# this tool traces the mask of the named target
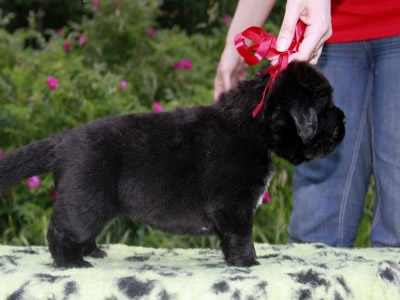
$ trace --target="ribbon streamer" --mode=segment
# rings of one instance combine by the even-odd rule
[[[297,24],[293,40],[287,51],[279,52],[276,47],[277,38],[273,35],[256,26],[251,27],[236,35],[234,40],[235,46],[238,52],[244,59],[248,65],[254,65],[260,62],[264,58],[271,58],[275,56],[279,56],[277,65],[269,66],[264,72],[264,74],[270,74],[270,78],[264,90],[262,98],[258,105],[252,113],[253,118],[255,118],[263,106],[267,91],[272,87],[273,83],[280,72],[284,70],[288,65],[288,59],[290,55],[298,51],[300,43],[302,42],[306,26],[301,20]],[[245,38],[253,42],[255,44],[251,46],[246,45]]]

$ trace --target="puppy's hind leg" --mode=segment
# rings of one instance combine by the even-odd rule
[[[73,268],[92,267],[90,263],[84,260],[81,253],[82,251],[82,244],[74,241],[68,233],[64,231],[59,229],[55,226],[51,224],[48,229],[47,238],[49,245],[49,249],[52,256],[57,267]]]
[[[64,184],[63,180],[59,182],[58,188],[60,197],[55,204],[52,219],[49,228],[47,236],[49,244],[49,249],[57,266],[70,268],[73,267],[89,267],[92,265],[83,259],[83,255],[90,255],[96,257],[104,257],[105,253],[96,246],[95,240],[96,236],[107,221],[111,219],[115,214],[115,202],[116,196],[115,189],[100,181],[95,181],[89,182],[80,178],[70,179]]]

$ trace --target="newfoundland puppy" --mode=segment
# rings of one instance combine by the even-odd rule
[[[222,95],[216,104],[180,109],[171,112],[135,114],[99,119],[89,124],[65,131],[22,147],[0,159],[0,193],[25,178],[45,172],[53,172],[58,196],[47,235],[50,251],[58,267],[87,267],[92,266],[82,256],[105,257],[105,252],[96,247],[95,238],[107,221],[118,215],[126,215],[132,219],[172,233],[197,235],[214,233],[219,236],[223,253],[227,264],[237,266],[251,266],[257,263],[252,237],[253,218],[259,198],[264,192],[273,168],[271,158],[272,152],[294,164],[329,155],[342,140],[345,132],[343,111],[334,105],[332,98],[332,88],[326,78],[308,63],[292,62],[276,79],[259,114],[254,119],[251,114],[260,100],[269,77],[261,72],[252,79],[241,83],[235,88]]]

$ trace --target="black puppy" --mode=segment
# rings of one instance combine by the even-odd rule
[[[96,246],[95,238],[106,222],[117,215],[124,214],[135,220],[176,234],[206,234],[215,233],[220,237],[222,250],[228,264],[238,266],[249,266],[257,264],[252,238],[253,218],[258,200],[263,193],[272,171],[271,156],[273,152],[295,164],[329,155],[344,136],[344,114],[332,101],[332,88],[326,79],[308,63],[292,63],[277,78],[260,113],[253,120],[252,112],[259,102],[268,79],[268,75],[258,74],[254,79],[243,82],[236,88],[222,95],[219,102],[211,106],[179,109],[173,112],[137,114],[101,119],[80,127],[63,132],[20,148],[0,159],[0,194],[12,185],[27,177],[50,171],[54,173],[58,197],[47,236],[50,251],[58,267],[86,267],[91,265],[83,259],[84,254],[102,258],[106,254]]]

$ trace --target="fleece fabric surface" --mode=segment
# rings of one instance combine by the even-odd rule
[[[260,265],[250,268],[228,267],[224,262],[221,251],[217,249],[158,249],[117,245],[105,245],[101,247],[109,256],[103,259],[86,258],[95,267],[84,269],[58,269],[53,266],[52,259],[47,249],[43,247],[22,247],[0,246],[0,299],[163,299],[345,299],[400,299],[400,249],[393,248],[365,249],[337,249],[318,244],[291,244],[279,246],[263,244],[255,244]]]

